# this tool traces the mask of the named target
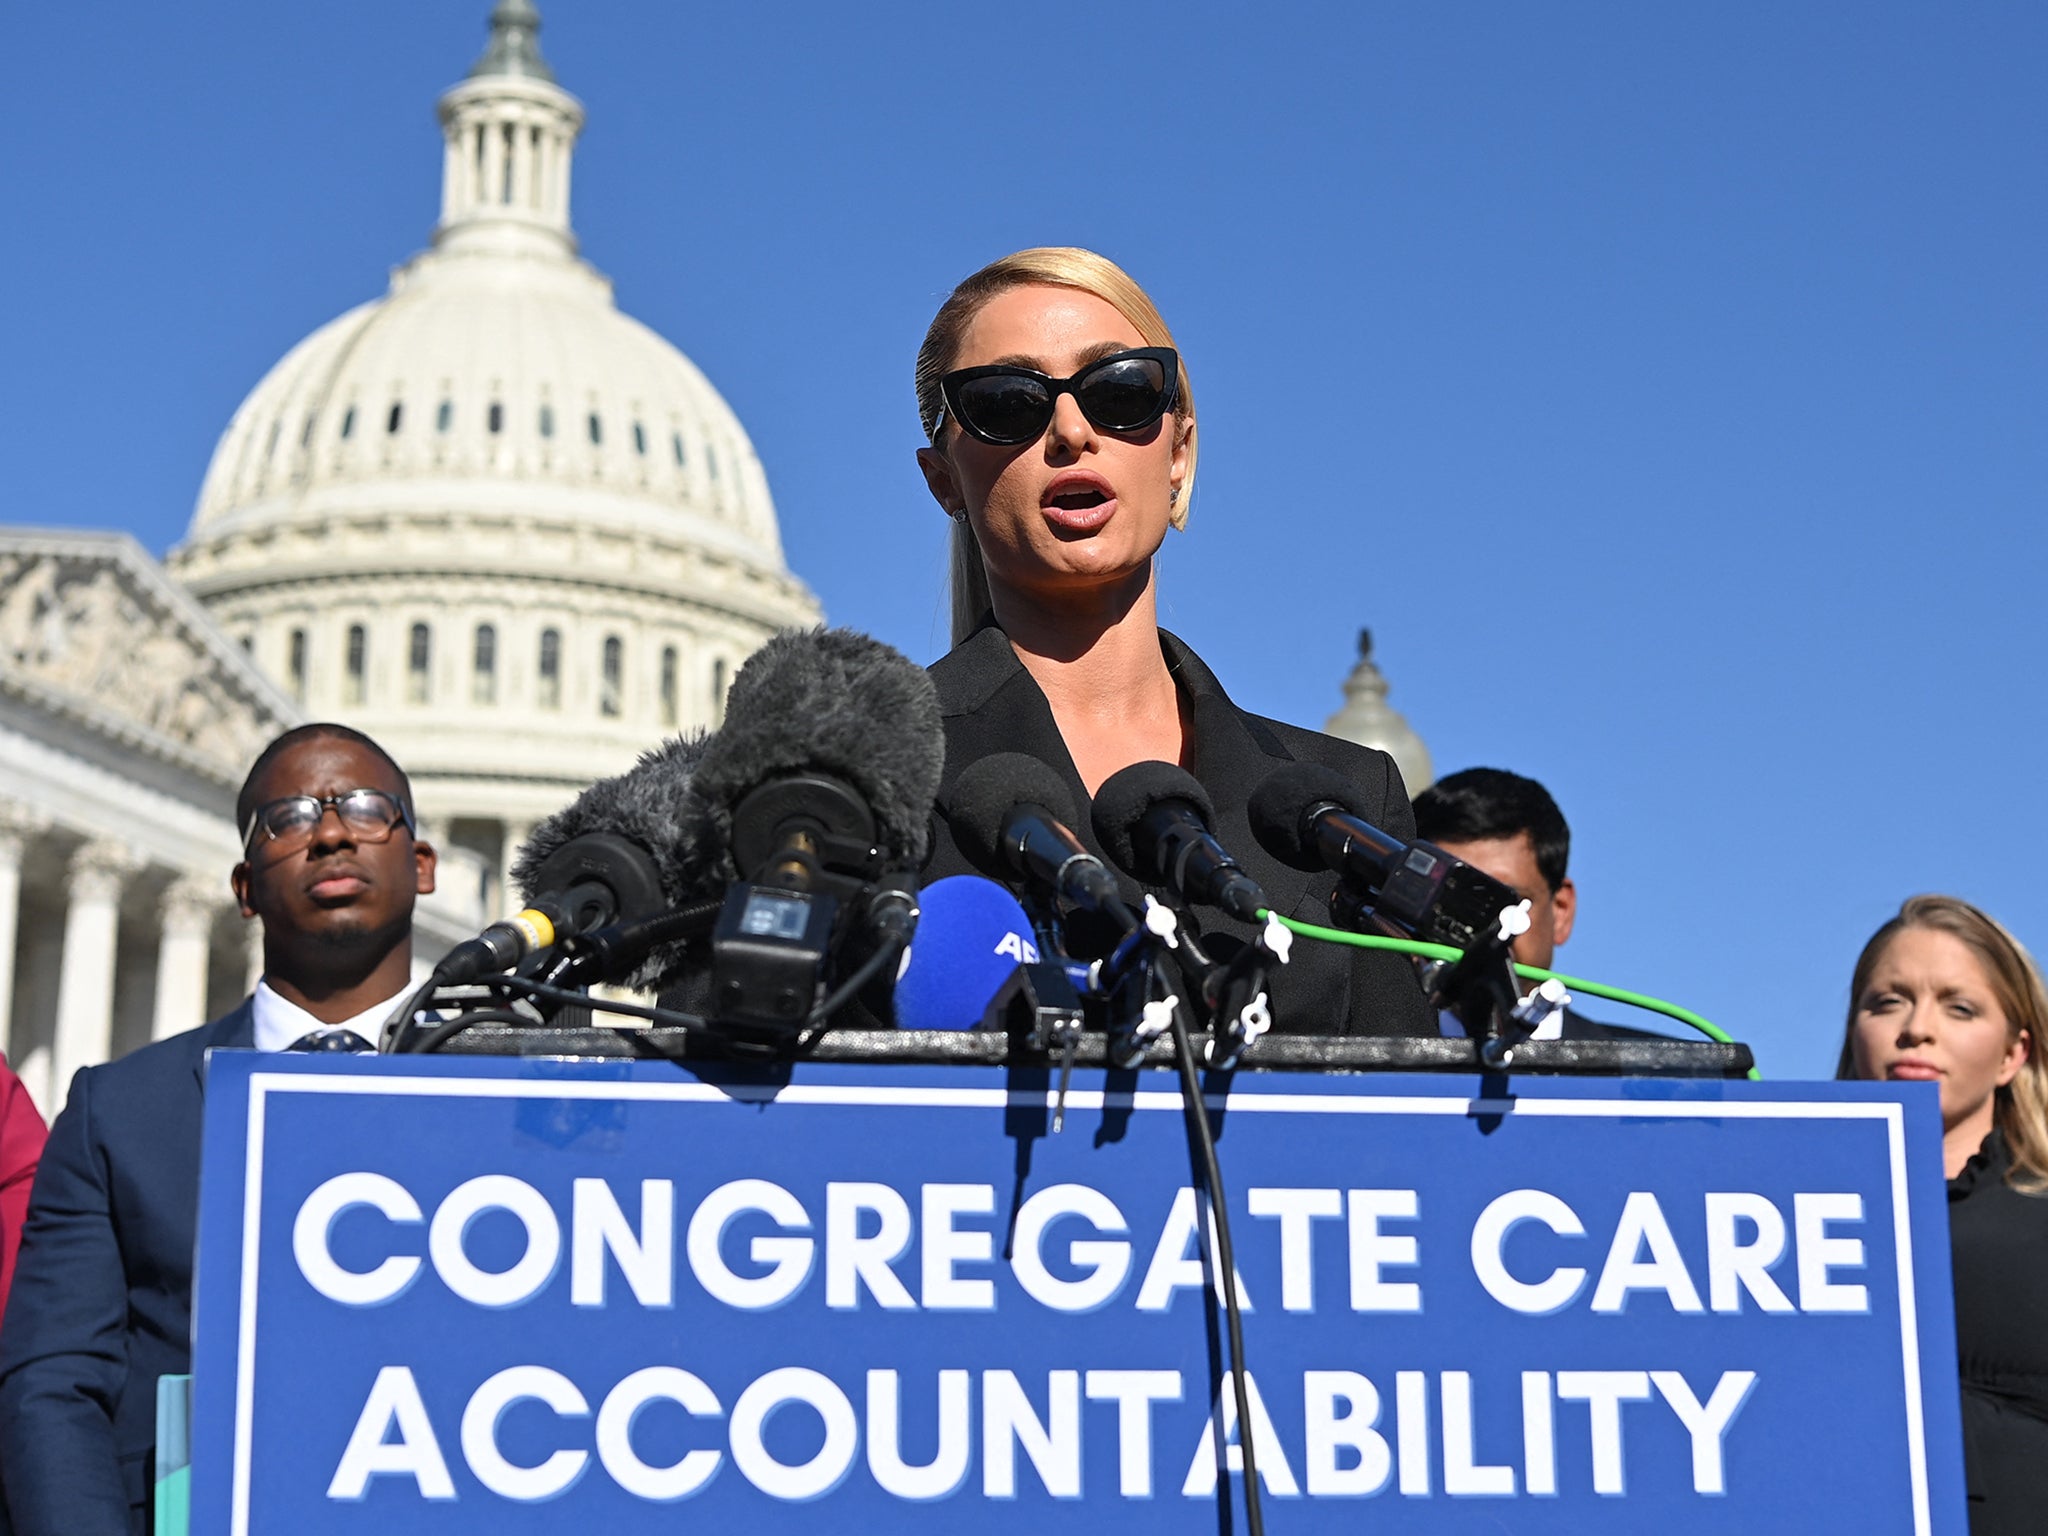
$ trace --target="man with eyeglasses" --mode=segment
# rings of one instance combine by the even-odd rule
[[[189,1371],[190,1302],[205,1052],[214,1047],[365,1049],[410,983],[413,902],[434,888],[435,851],[419,839],[405,772],[371,738],[345,726],[313,723],[285,732],[260,754],[237,799],[245,855],[229,876],[243,916],[263,923],[263,974],[252,996],[220,1019],[77,1075],[46,1147],[34,1186],[12,1293],[0,1332],[0,1485],[16,1536],[137,1536],[150,1526],[157,1377]]]

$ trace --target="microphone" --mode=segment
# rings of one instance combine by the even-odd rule
[[[1521,905],[1513,889],[1424,841],[1407,842],[1371,824],[1364,815],[1365,793],[1345,775],[1317,763],[1297,762],[1274,771],[1254,792],[1248,804],[1249,822],[1258,841],[1272,856],[1297,869],[1336,871],[1347,885],[1362,891],[1378,917],[1414,937],[1466,950],[1499,929],[1503,911]]]
[[[534,830],[513,871],[528,896],[539,894],[544,863],[574,837],[602,830],[630,841],[653,854],[661,901],[689,932],[702,925],[687,920],[702,903],[723,903],[736,880],[757,877],[789,894],[753,914],[770,945],[791,926],[818,939],[823,933],[811,896],[855,893],[885,870],[914,870],[924,859],[945,746],[935,688],[922,668],[879,641],[847,629],[779,633],[741,667],[728,696],[725,724],[713,735],[674,739],[649,752],[629,772],[600,782]],[[578,972],[632,962],[630,975],[603,977],[650,990],[665,991],[702,963],[703,949],[663,926],[641,925],[626,942],[596,946]],[[915,905],[883,891],[863,911],[874,928],[901,930]]]
[[[1182,768],[1158,760],[1132,764],[1111,776],[1094,795],[1092,813],[1095,835],[1113,862],[1142,883],[1167,887],[1184,904],[1213,905],[1244,922],[1255,923],[1259,911],[1271,905],[1263,892],[1211,833],[1214,808],[1202,785]]]
[[[534,871],[530,885],[542,893],[530,897],[526,908],[451,949],[434,968],[433,979],[441,985],[464,985],[485,974],[510,970],[529,954],[622,921],[643,920],[660,911],[664,901],[655,860],[645,847],[611,832],[586,832],[562,842]]]
[[[709,744],[703,735],[672,738],[643,754],[631,770],[593,783],[566,807],[537,824],[512,865],[513,880],[528,903],[528,911],[492,928],[513,927],[514,933],[491,940],[492,955],[517,947],[509,965],[540,947],[541,925],[531,920],[536,911],[553,930],[552,943],[574,934],[588,935],[687,906],[706,893],[698,884],[698,812],[691,793],[692,777]],[[677,962],[682,946],[674,940],[661,946],[637,946],[631,975],[604,977],[640,985],[663,964]],[[490,929],[472,944],[492,937]]]
[[[930,812],[944,765],[944,741],[936,689],[926,671],[885,643],[854,631],[817,629],[777,634],[740,669],[729,694],[725,723],[706,744],[690,785],[699,809],[696,857],[692,872],[698,891],[767,873],[801,835],[817,844],[812,856],[826,866],[917,868],[928,851]]]
[[[1117,891],[1114,877],[1100,859],[1088,852],[1068,826],[1075,817],[1071,796],[1056,772],[1042,761],[1021,753],[999,753],[974,761],[955,782],[945,812],[963,854],[977,867],[999,878],[1021,879],[1073,905],[1105,915],[1127,934],[1139,921]]]
[[[851,630],[788,631],[773,638],[739,670],[728,699],[725,724],[706,746],[690,784],[696,831],[690,874],[692,893],[725,892],[725,903],[712,934],[711,1005],[719,1025],[756,1043],[777,1044],[874,973],[908,936],[917,914],[912,875],[928,853],[930,813],[944,764],[944,740],[936,688],[927,672],[891,647]],[[875,946],[832,997],[818,1001],[828,968],[856,920]],[[656,979],[659,987],[684,979],[678,967]]]
[[[893,993],[897,1027],[916,1030],[972,1030],[980,1027],[989,1005],[1021,965],[1039,962],[1040,954],[1028,917],[1014,895],[1002,885],[976,875],[958,875],[938,880],[920,892],[921,917],[906,965]]]

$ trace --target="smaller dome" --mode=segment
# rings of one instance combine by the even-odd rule
[[[1372,637],[1369,627],[1359,631],[1359,660],[1343,684],[1347,703],[1327,720],[1324,729],[1329,734],[1386,752],[1395,760],[1411,798],[1433,783],[1433,765],[1426,745],[1401,714],[1388,706],[1389,683],[1372,658]]]

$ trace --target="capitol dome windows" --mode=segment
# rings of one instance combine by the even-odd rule
[[[633,440],[636,453],[644,458],[647,452],[647,440],[643,425],[639,422],[635,421],[632,428]]]
[[[345,410],[340,427],[339,435],[343,440],[352,436],[355,419],[355,408],[351,406]]]
[[[588,415],[587,421],[589,441],[594,446],[602,446],[602,426],[601,419],[598,413],[594,411]]]
[[[474,637],[472,697],[474,703],[484,705],[495,704],[497,695],[496,653],[497,649],[497,633],[494,625],[485,623],[477,626]]]
[[[407,701],[414,704],[424,704],[429,701],[431,664],[431,631],[426,623],[413,623],[409,635]]]
[[[494,401],[489,404],[487,415],[487,428],[490,434],[497,435],[502,432],[504,416],[502,403]]]
[[[679,724],[679,657],[675,646],[666,646],[661,653],[659,684],[659,697],[661,724],[665,729],[675,729]]]
[[[612,718],[620,716],[622,712],[623,694],[623,642],[617,635],[605,637],[602,650],[601,685],[599,705],[601,715]]]
[[[402,402],[394,401],[389,408],[386,427],[387,435],[396,435],[400,430],[403,418],[403,407]]]
[[[540,435],[545,439],[551,439],[554,435],[555,426],[554,415],[551,405],[543,404],[539,407],[538,424]]]
[[[295,627],[289,632],[288,647],[288,684],[295,700],[303,705],[306,697],[307,667],[307,631],[302,627]]]
[[[724,658],[715,658],[712,663],[711,684],[711,715],[714,728],[723,726],[728,688],[728,669]]]
[[[537,691],[536,704],[545,709],[559,709],[561,704],[561,633],[552,627],[542,630],[539,641]]]
[[[451,400],[443,399],[438,405],[436,415],[436,432],[443,434],[449,432],[452,426],[453,418],[453,406]]]
[[[675,463],[679,467],[685,467],[687,462],[683,438],[680,431],[672,432],[672,444]]]
[[[346,637],[343,703],[349,705],[360,705],[365,702],[366,690],[367,635],[364,625],[354,624],[349,627]]]

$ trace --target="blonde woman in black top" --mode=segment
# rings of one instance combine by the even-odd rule
[[[1921,896],[1911,899],[1867,943],[1855,969],[1840,1077],[1936,1083],[1943,1122],[1970,1519],[1973,1536],[2016,1536],[2048,1529],[2048,1057],[2043,1050],[2048,1004],[2040,971],[2022,945],[1989,915],[1954,897]]]
[[[954,651],[934,665],[948,740],[943,798],[969,762],[997,752],[1037,756],[1066,781],[1079,815],[1074,831],[1092,846],[1090,797],[1116,771],[1145,760],[1181,764],[1206,786],[1216,807],[1216,830],[1283,914],[1328,923],[1331,880],[1284,868],[1251,838],[1245,800],[1273,769],[1304,758],[1338,769],[1358,784],[1377,824],[1398,836],[1413,836],[1412,809],[1388,755],[1238,710],[1200,657],[1157,624],[1157,553],[1171,530],[1186,526],[1196,464],[1197,422],[1187,369],[1154,303],[1116,263],[1086,249],[1048,248],[1017,252],[968,277],[938,311],[918,355],[915,384],[927,443],[917,458],[933,497],[953,521]],[[1303,944],[1273,982],[1275,1029],[1319,1033],[1434,1034],[1437,1028],[1408,961],[1392,955]],[[927,880],[969,869],[943,825],[938,828]],[[1251,936],[1249,926],[1207,912],[1199,919],[1225,950]],[[1286,614],[1244,625],[1248,643],[1287,634]]]

